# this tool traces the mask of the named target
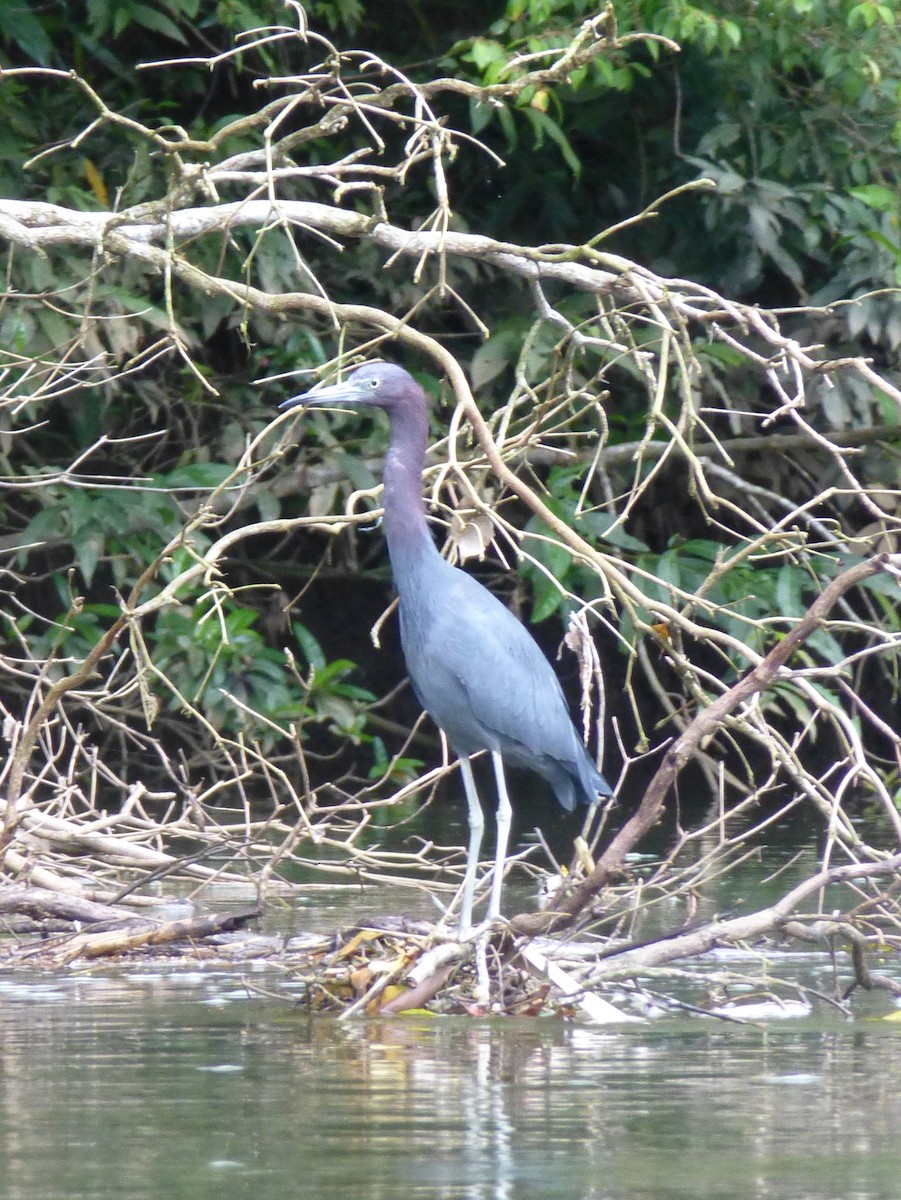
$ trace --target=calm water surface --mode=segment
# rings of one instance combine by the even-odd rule
[[[897,1200],[901,1195],[901,1024],[873,1017],[848,1023],[834,1014],[759,1028],[672,1019],[610,1030],[564,1022],[399,1018],[350,1024],[307,1018],[284,1001],[252,995],[236,975],[179,970],[57,977],[0,976],[0,1196],[5,1200],[163,1200],[170,1197],[478,1200],[715,1198],[723,1200]],[[261,971],[248,977],[258,987],[280,982]]]

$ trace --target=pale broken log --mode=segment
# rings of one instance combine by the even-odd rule
[[[127,926],[95,933],[88,932],[76,935],[50,956],[57,965],[67,964],[78,958],[93,959],[119,954],[145,947],[157,947],[183,941],[200,941],[215,935],[234,931],[261,914],[261,910],[257,907],[229,913],[182,919],[158,923],[142,918],[134,920]]]
[[[3,862],[9,871],[27,879],[30,884],[71,897],[86,899],[102,904],[113,902],[121,890],[91,888],[57,872],[35,863],[29,858],[8,846]],[[159,901],[150,897],[130,896],[129,906],[157,907]]]
[[[599,996],[589,991],[570,974],[553,962],[532,943],[522,941],[516,948],[533,973],[546,980],[580,1010],[581,1014],[595,1023],[608,1024],[641,1021],[640,1017],[623,1012]]]
[[[0,888],[0,913],[24,915],[39,920],[51,918],[67,920],[89,924],[101,922],[115,922],[130,921],[134,919],[134,913],[126,908],[97,902],[82,896],[62,893],[46,888],[36,887],[25,884],[11,884]]]

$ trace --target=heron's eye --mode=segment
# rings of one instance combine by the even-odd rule
[[[370,377],[364,381],[366,385],[370,390],[375,390],[379,385],[379,380],[375,377]]]

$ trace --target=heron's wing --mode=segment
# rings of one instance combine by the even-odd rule
[[[549,662],[527,630],[492,594],[464,572],[450,568],[443,574],[441,591],[417,604],[401,604],[404,647],[412,682],[421,701],[462,754],[492,744],[527,763],[545,756],[573,759],[573,727],[562,688]]]

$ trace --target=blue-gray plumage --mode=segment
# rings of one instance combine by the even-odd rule
[[[399,595],[401,641],[411,682],[419,701],[447,736],[460,760],[469,813],[470,839],[461,903],[460,932],[469,931],[475,880],[484,821],[469,758],[481,749],[491,752],[498,792],[497,847],[488,918],[499,917],[501,888],[511,814],[502,761],[536,770],[549,781],[562,807],[571,811],[578,802],[591,804],[613,792],[591,760],[573,724],[558,679],[531,635],[495,596],[465,572],[447,563],[439,554],[428,527],[420,484],[428,438],[428,409],[424,392],[406,370],[392,364],[373,362],[354,370],[346,381],[291,398],[282,406],[349,404],[381,407],[390,417],[390,442],[384,468],[384,525],[394,581]]]

